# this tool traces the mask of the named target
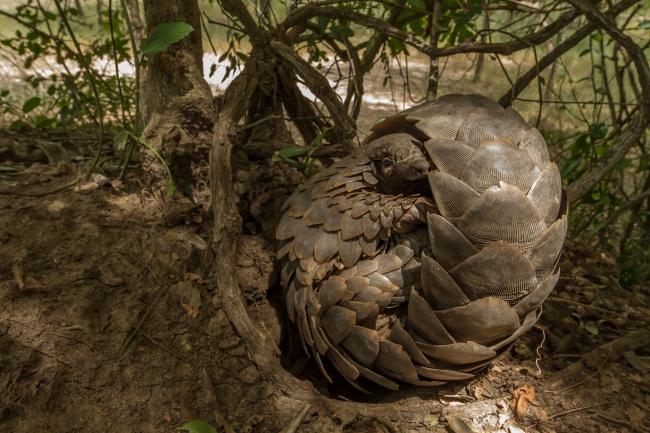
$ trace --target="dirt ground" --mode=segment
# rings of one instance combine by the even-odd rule
[[[65,432],[173,432],[185,422],[202,418],[222,432],[281,432],[302,409],[286,390],[279,388],[256,367],[222,309],[206,270],[213,259],[209,247],[210,224],[202,210],[183,202],[165,205],[165,198],[142,193],[135,172],[122,183],[99,176],[62,192],[35,197],[7,193],[43,193],[73,177],[74,167],[13,163],[14,172],[0,172],[0,433]],[[307,363],[291,350],[275,279],[272,244],[265,236],[271,230],[274,210],[301,177],[286,167],[257,163],[241,167],[237,174],[241,210],[247,221],[239,250],[239,279],[251,316],[278,347],[284,365],[302,381],[311,381],[319,393],[339,402],[335,405],[313,403],[297,432],[559,432],[650,432],[650,292],[647,287],[620,288],[611,258],[569,243],[560,284],[546,305],[541,323],[484,373],[469,383],[432,389],[405,389],[391,395],[359,396],[339,384],[326,387]]]

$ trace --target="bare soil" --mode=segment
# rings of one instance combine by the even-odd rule
[[[0,433],[65,432],[173,432],[185,422],[203,418],[222,432],[280,432],[304,407],[257,368],[216,298],[208,270],[214,258],[210,252],[210,223],[203,209],[142,192],[135,172],[122,183],[97,176],[62,192],[39,196],[9,194],[44,193],[72,178],[76,169],[66,164],[55,166],[12,162],[15,172],[0,172]],[[292,344],[275,278],[272,243],[268,238],[281,201],[302,178],[294,169],[264,162],[243,162],[236,174],[245,231],[240,241],[238,276],[249,314],[276,345],[284,366],[300,380],[314,383],[314,395],[329,397],[313,401],[297,432],[592,432],[650,432],[650,368],[649,293],[647,287],[622,288],[616,282],[616,270],[611,260],[583,247],[570,245],[563,266],[563,277],[552,299],[546,304],[542,322],[481,376],[469,383],[432,389],[407,388],[397,393],[361,396],[340,385],[324,385]]]

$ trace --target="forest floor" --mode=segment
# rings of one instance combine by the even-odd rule
[[[280,432],[302,408],[294,403],[277,412],[278,402],[293,400],[259,371],[224,313],[206,272],[211,260],[209,245],[210,223],[203,210],[181,201],[170,206],[163,197],[142,194],[136,172],[123,181],[112,181],[98,175],[65,191],[40,196],[10,195],[44,193],[72,178],[78,169],[69,164],[12,163],[13,171],[0,174],[0,433],[67,432],[173,432],[185,422],[202,418],[224,433]],[[348,411],[313,405],[297,432],[554,432],[650,432],[650,290],[646,287],[622,288],[618,283],[614,261],[586,247],[568,243],[560,283],[545,307],[541,322],[483,374],[471,382],[432,389],[407,388],[393,394],[361,396],[338,384],[326,387],[304,360],[287,357],[283,312],[275,303],[280,293],[275,280],[272,244],[267,237],[273,220],[266,217],[301,178],[298,172],[263,161],[249,163],[237,171],[242,211],[250,220],[240,242],[238,276],[251,316],[284,354],[284,364],[303,381],[311,381],[318,392],[340,402],[354,400],[383,414],[375,417],[358,416],[353,402]],[[9,145],[17,136],[5,135],[0,144]]]

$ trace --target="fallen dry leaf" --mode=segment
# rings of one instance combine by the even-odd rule
[[[24,292],[47,293],[48,291],[48,287],[31,276],[27,276],[24,281],[24,285],[20,290]]]
[[[200,313],[200,309],[196,307],[186,303],[181,303],[182,308],[183,308],[190,317],[194,319],[194,318],[198,317],[199,313]]]
[[[202,277],[199,275],[195,273],[192,273],[188,272],[184,274],[184,280],[187,281],[196,281],[200,283],[202,282]]]
[[[23,279],[23,275],[22,271],[17,263],[12,264],[12,272],[16,283],[19,289],[21,290],[24,288],[25,284]]]
[[[510,403],[510,407],[518,418],[523,418],[526,414],[529,405],[534,401],[535,397],[535,388],[531,385],[528,384],[520,386],[512,392],[513,398]]]

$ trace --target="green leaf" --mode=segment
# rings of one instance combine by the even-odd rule
[[[606,124],[604,123],[598,123],[591,125],[590,132],[590,137],[592,141],[595,141],[603,138],[607,135],[607,131],[608,129]]]
[[[388,41],[388,46],[390,47],[392,54],[398,54],[402,52],[406,51],[406,46],[404,42],[398,39],[394,38],[389,38]]]
[[[17,130],[23,128],[27,126],[25,122],[23,120],[19,119],[17,119],[10,124],[9,127],[12,130]]]
[[[577,169],[581,162],[580,158],[575,158],[568,161],[562,166],[561,171],[562,177],[567,178]]]
[[[650,20],[644,20],[639,23],[639,29],[650,29]]]
[[[0,165],[0,172],[15,172],[18,170],[14,167],[2,165]]]
[[[115,150],[119,151],[123,151],[125,147],[128,138],[128,134],[125,130],[122,129],[115,135],[114,140],[114,146]]]
[[[34,125],[38,128],[46,128],[51,127],[56,123],[56,119],[48,117],[42,114],[38,114],[40,115],[37,115],[34,121]]]
[[[579,57],[581,57],[585,55],[590,53],[592,49],[588,48],[586,49],[585,49],[579,53]]]
[[[574,144],[570,147],[572,147],[572,155],[578,155],[588,150],[589,146],[589,144],[587,140],[588,136],[585,134],[581,134],[576,140]]]
[[[290,159],[308,154],[311,149],[305,146],[290,146],[277,151],[278,156],[282,157],[284,159]]]
[[[192,26],[184,22],[171,22],[161,24],[155,27],[149,36],[141,43],[141,53],[144,55],[153,54],[165,51],[169,46],[180,41],[185,38],[188,34],[194,30]]]
[[[216,429],[209,424],[205,421],[200,420],[196,420],[184,424],[184,425],[178,428],[178,430],[182,430],[186,431],[190,433],[217,433]]]
[[[337,37],[337,39],[342,41],[346,38],[349,38],[355,35],[352,29],[347,25],[336,25],[331,28],[332,33]]]
[[[29,99],[23,104],[23,105],[22,109],[23,113],[28,113],[30,112],[40,105],[41,101],[41,97],[33,97]]]

